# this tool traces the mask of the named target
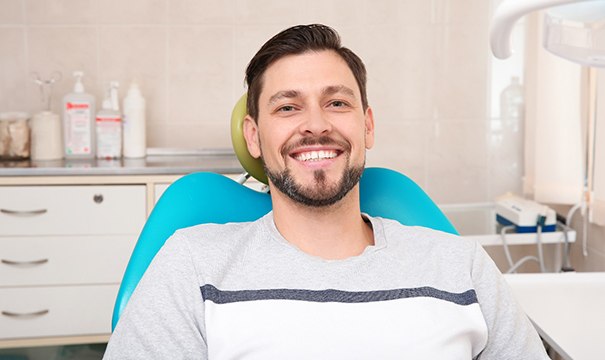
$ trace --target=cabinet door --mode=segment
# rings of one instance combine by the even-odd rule
[[[25,287],[21,288],[0,288],[0,339],[9,339],[33,337],[107,334],[111,333],[111,315],[118,289],[118,285],[96,285],[90,286]]]
[[[159,183],[154,185],[154,204],[156,204],[164,192],[170,185],[170,183]]]
[[[65,236],[11,237],[0,237],[0,287],[7,286],[63,285],[72,284],[120,283],[122,277],[137,237],[136,235],[111,235],[107,236],[93,235]]]
[[[138,234],[144,223],[146,214],[146,198],[145,185],[108,185],[106,186],[8,186],[0,187],[0,236],[49,235],[79,235]]]

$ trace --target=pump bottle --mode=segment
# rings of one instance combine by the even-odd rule
[[[96,154],[97,158],[102,159],[116,159],[121,157],[122,153],[122,117],[119,110],[117,90],[120,85],[116,82],[110,82],[110,88],[106,91],[106,96],[102,104],[102,109],[97,113],[96,120],[96,143],[97,147]]]
[[[96,146],[95,141],[95,99],[93,95],[86,93],[82,82],[83,72],[77,71],[73,73],[76,80],[73,92],[64,96],[63,101],[64,150],[66,159],[94,159]]]

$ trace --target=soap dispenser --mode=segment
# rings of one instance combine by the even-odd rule
[[[93,95],[86,93],[82,82],[83,72],[77,71],[72,74],[76,80],[73,92],[66,95],[63,99],[63,105],[64,149],[66,159],[90,159],[94,158],[96,145],[95,144],[95,99]]]

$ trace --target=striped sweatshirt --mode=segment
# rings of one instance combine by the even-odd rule
[[[548,359],[537,333],[517,303],[492,260],[476,242],[427,228],[404,226],[392,220],[365,216],[373,228],[375,243],[358,256],[340,260],[326,260],[306,254],[281,236],[270,213],[257,221],[222,225],[206,224],[178,230],[158,253],[133,294],[109,342],[104,359],[458,359]]]

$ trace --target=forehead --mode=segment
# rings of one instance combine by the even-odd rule
[[[284,91],[295,90],[301,93],[307,93],[320,90],[330,86],[344,86],[353,90],[357,98],[359,95],[360,91],[353,73],[343,58],[335,52],[330,50],[318,51],[309,51],[302,54],[293,55],[289,55],[279,59],[268,67],[263,76],[263,84],[260,95],[261,103],[280,91]]]

